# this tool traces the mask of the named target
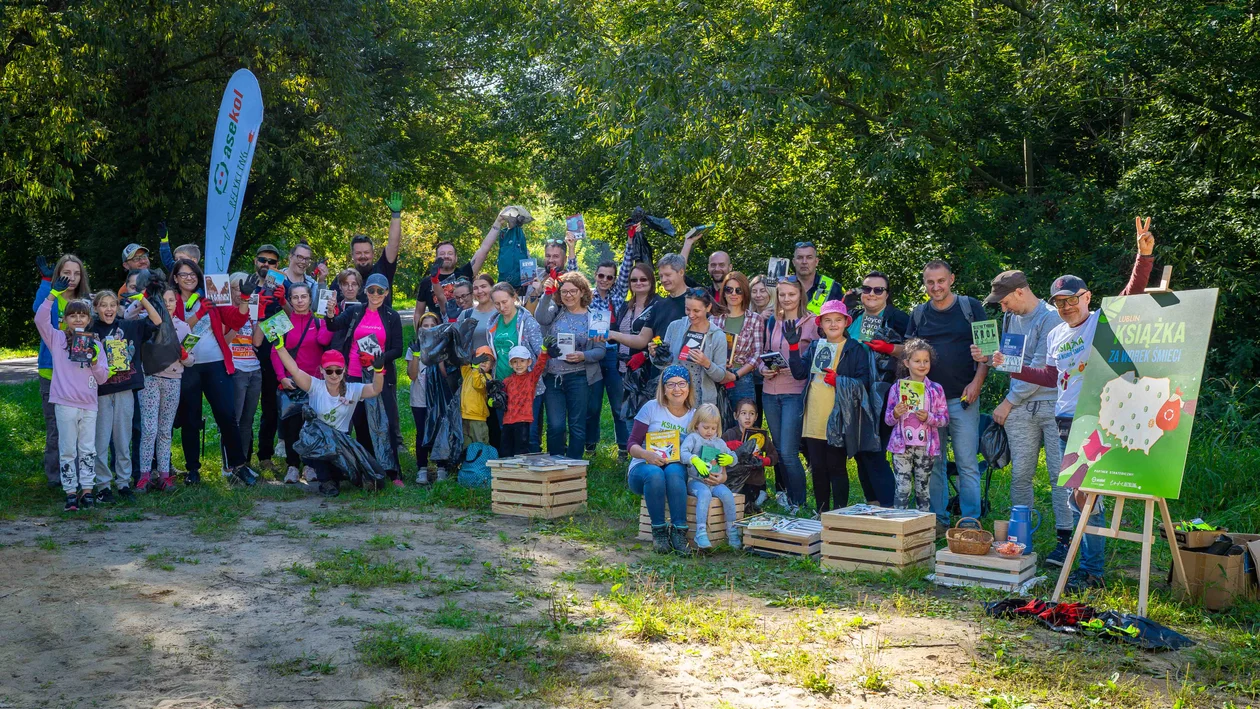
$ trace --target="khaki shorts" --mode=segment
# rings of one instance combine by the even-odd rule
[[[463,429],[464,443],[465,447],[473,443],[478,443],[489,444],[489,429],[486,421],[482,421],[463,419]]]

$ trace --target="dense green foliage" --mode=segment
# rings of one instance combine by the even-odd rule
[[[1121,285],[1131,259],[1133,214],[1153,215],[1160,262],[1175,265],[1174,286],[1222,288],[1213,359],[1217,374],[1254,377],[1260,321],[1255,312],[1260,187],[1260,22],[1252,2],[1032,3],[737,0],[686,2],[402,0],[379,4],[236,1],[218,4],[8,3],[0,34],[0,227],[7,255],[0,276],[20,285],[17,307],[0,309],[5,340],[30,339],[25,304],[34,253],[73,249],[86,256],[99,283],[118,281],[117,251],[132,238],[151,242],[154,223],[166,216],[178,241],[199,238],[208,147],[220,88],[234,67],[248,66],[260,77],[267,111],[237,244],[308,239],[341,266],[346,235],[357,230],[383,236],[386,215],[374,198],[393,185],[416,189],[407,224],[403,288],[413,282],[435,240],[452,237],[469,251],[501,204],[517,200],[552,216],[582,210],[595,232],[615,242],[621,217],[637,204],[686,224],[717,222],[701,249],[728,248],[741,269],[756,273],[799,238],[819,242],[826,271],[849,286],[873,266],[893,273],[903,304],[920,299],[916,270],[930,256],[954,262],[963,291],[980,295],[989,277],[1005,267],[1023,267],[1041,292],[1059,272],[1076,272],[1105,294]],[[531,236],[557,228],[549,218]]]

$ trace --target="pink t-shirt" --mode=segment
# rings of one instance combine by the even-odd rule
[[[796,380],[788,369],[784,368],[779,374],[772,378],[765,379],[763,385],[763,394],[801,394],[809,380]],[[775,326],[766,339],[763,352],[778,351],[786,362],[789,358],[789,346],[783,336],[782,323],[776,320]],[[802,354],[809,343],[819,337],[814,315],[808,314],[799,321],[800,334],[799,349]]]
[[[352,335],[353,339],[350,351],[350,360],[347,364],[350,374],[357,377],[362,375],[362,367],[359,361],[359,349],[357,344],[358,340],[370,334],[374,335],[383,350],[386,346],[386,332],[381,318],[378,311],[366,310],[364,314]]]

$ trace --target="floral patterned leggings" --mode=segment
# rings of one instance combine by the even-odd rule
[[[148,376],[145,381],[145,386],[140,392],[141,416],[140,475],[151,474],[155,448],[157,453],[159,474],[165,475],[171,472],[171,448],[173,423],[178,409],[181,390],[181,379],[156,376]]]

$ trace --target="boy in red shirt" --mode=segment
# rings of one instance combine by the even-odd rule
[[[511,348],[508,354],[509,363],[513,371],[503,382],[507,400],[503,423],[501,438],[500,455],[505,458],[528,453],[529,432],[533,419],[533,403],[538,380],[545,371],[549,355],[547,351],[542,352],[534,366],[530,367],[532,357],[528,348],[518,345]]]

